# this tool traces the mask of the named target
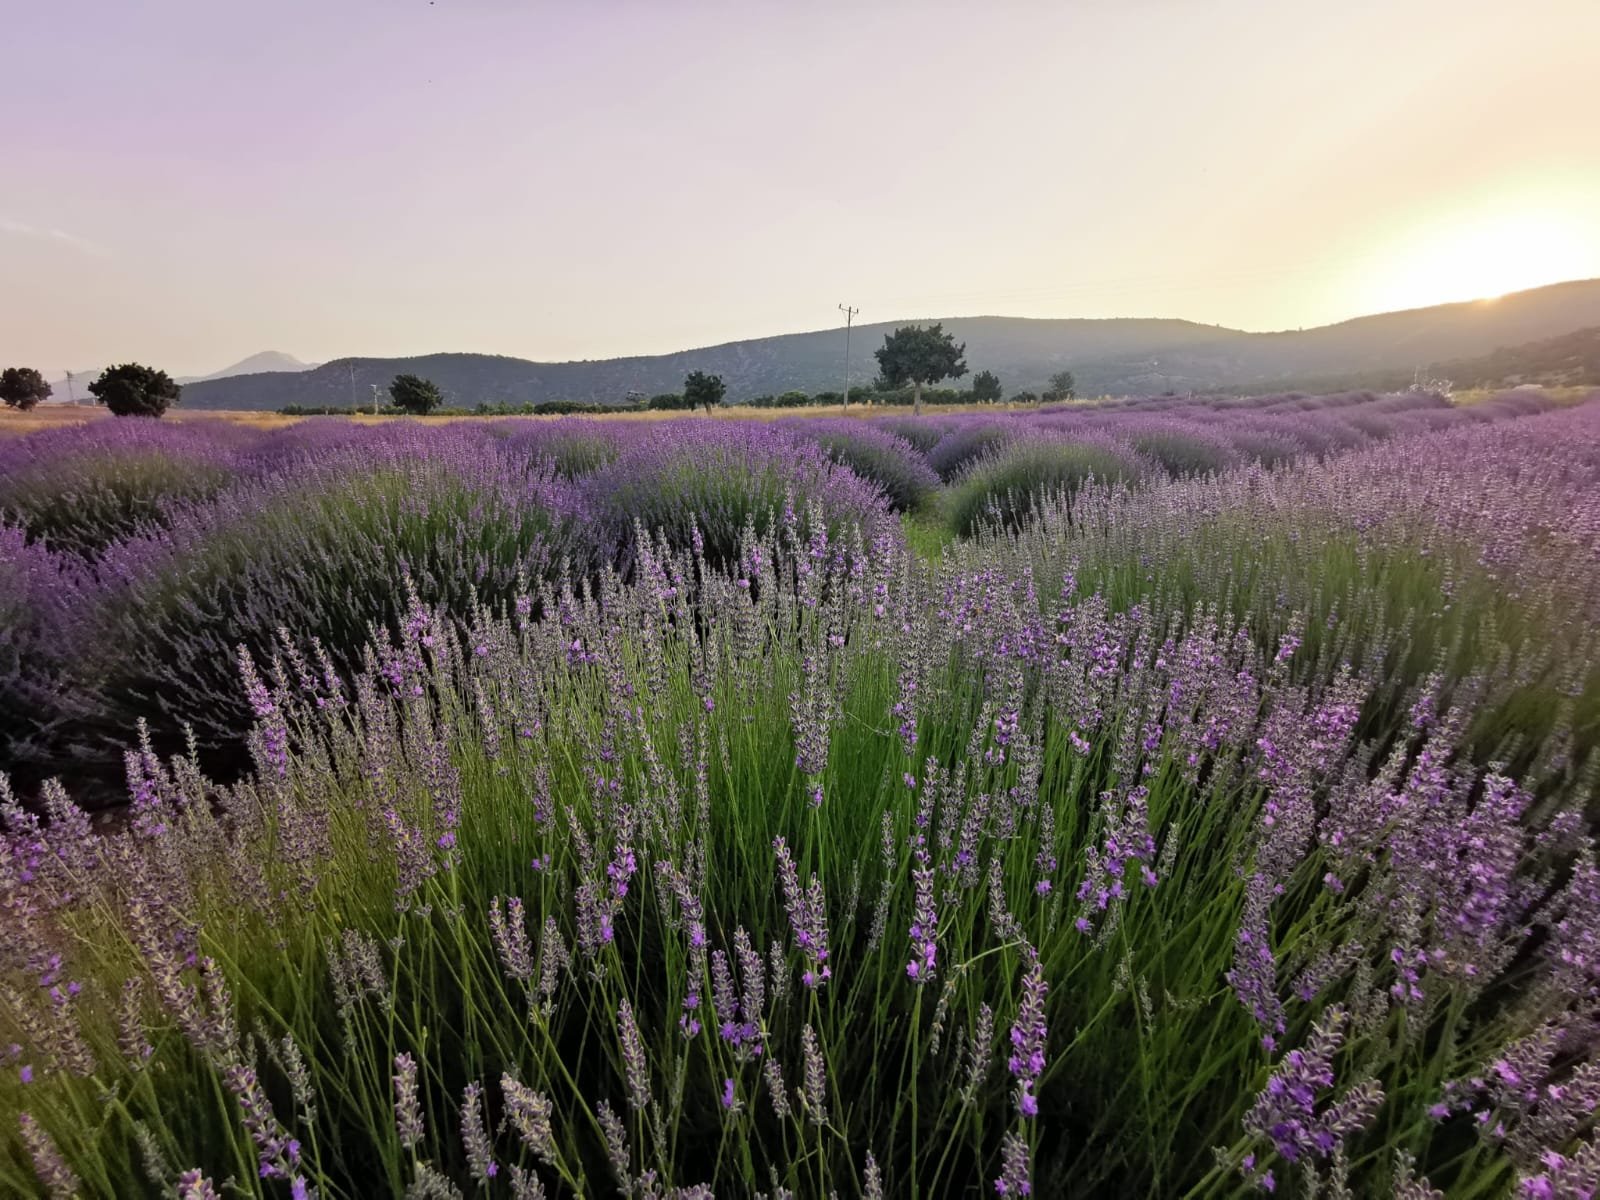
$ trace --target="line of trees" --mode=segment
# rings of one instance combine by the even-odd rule
[[[965,346],[936,324],[930,327],[904,326],[885,336],[885,345],[874,353],[880,368],[877,380],[851,388],[854,395],[867,404],[909,404],[920,415],[925,394],[932,403],[953,404],[998,402],[1003,394],[999,378],[988,369],[973,376],[971,390],[935,389],[933,385],[966,375]],[[133,362],[107,368],[87,390],[115,416],[160,416],[180,400],[182,388],[165,372]],[[721,405],[727,393],[723,377],[697,370],[688,374],[681,392],[655,395],[641,402],[621,406],[560,400],[518,406],[479,404],[471,411],[480,415],[601,413],[639,407],[661,411],[711,410]],[[435,382],[413,374],[399,374],[387,387],[392,412],[420,416],[447,411],[465,414],[467,409],[446,409],[446,396]],[[0,373],[0,402],[25,412],[52,396],[52,388],[36,368],[11,366]],[[758,397],[748,402],[756,408],[789,408],[835,405],[845,401],[840,392],[827,391],[811,394],[796,390]],[[1075,387],[1071,371],[1054,373],[1042,398],[1048,402],[1074,399]],[[358,411],[340,407],[287,406],[280,411],[290,416]],[[1012,394],[1012,402],[1032,403],[1040,398],[1028,390]]]
[[[107,368],[87,387],[96,402],[106,407],[113,415],[159,417],[180,400],[181,388],[165,371],[130,362]],[[30,410],[53,394],[51,386],[37,369],[29,367],[9,367],[0,373],[0,398],[7,406],[23,411]]]

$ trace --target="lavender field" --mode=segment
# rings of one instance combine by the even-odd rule
[[[1465,407],[1419,393],[1123,401],[1025,412],[646,423],[579,419],[358,426],[329,418],[270,431],[128,418],[0,442],[0,1195],[25,1196],[457,1197],[1330,1196],[1592,1198],[1600,1186],[1600,872],[1594,848],[1600,719],[1600,396],[1570,408],[1521,391]]]

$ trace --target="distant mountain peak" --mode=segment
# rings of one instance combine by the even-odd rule
[[[219,371],[203,376],[181,378],[180,383],[195,383],[269,372],[293,373],[314,369],[317,364],[303,362],[291,355],[282,352],[269,350],[254,354]]]

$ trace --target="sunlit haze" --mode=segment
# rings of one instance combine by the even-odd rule
[[[840,301],[870,320],[992,313],[1026,316],[1173,316],[1251,329],[1293,328],[1600,274],[1600,102],[1593,87],[1600,18],[1597,0],[1413,0],[1058,3],[522,3],[515,0],[287,0],[277,3],[0,0],[7,68],[1,75],[0,360],[34,363],[49,373],[135,357],[181,373],[207,371],[267,348],[309,359],[459,350],[558,360],[646,353],[837,324]]]

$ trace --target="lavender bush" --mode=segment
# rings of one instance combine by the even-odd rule
[[[940,480],[921,453],[905,438],[875,424],[853,419],[799,418],[782,423],[782,427],[801,440],[812,442],[824,450],[830,458],[848,468],[856,475],[881,487],[895,511],[913,512],[925,509],[933,500],[940,486]]]
[[[41,820],[0,789],[0,1190],[12,1195],[519,1196],[1245,1195],[1582,1197],[1598,1182],[1600,886],[1592,829],[1600,686],[1600,407],[1397,436],[1353,454],[1048,497],[1010,531],[983,527],[930,563],[856,531],[778,517],[723,570],[692,542],[640,541],[630,582],[537,583],[465,621],[390,584],[399,613],[347,680],[267,643],[240,662],[253,772],[229,787],[209,783],[191,758],[130,752],[127,828],[95,837],[61,788],[46,788]]]
[[[1027,428],[1015,418],[993,417],[975,417],[952,422],[950,428],[927,453],[929,464],[944,482],[949,483],[978,460],[1025,434]]]
[[[1149,466],[1130,447],[1095,432],[1077,435],[1038,433],[1014,438],[1002,448],[977,460],[954,482],[948,501],[949,518],[955,531],[968,537],[986,522],[1016,528],[1048,498],[1069,499],[1083,486],[1095,480],[1115,484],[1137,481],[1149,473]]]
[[[926,456],[951,427],[951,421],[941,417],[890,416],[869,417],[871,427],[883,429],[907,442],[919,453]]]
[[[85,581],[80,567],[68,557],[55,554],[36,541],[30,544],[22,528],[0,524],[0,760],[26,782],[35,783],[41,771],[60,764],[63,752],[59,736],[64,725],[84,715],[84,697],[73,692],[64,676],[69,654],[81,633],[81,615],[85,600]]]
[[[852,526],[859,527],[869,544],[899,535],[882,489],[829,459],[820,448],[769,424],[674,421],[660,425],[628,448],[611,466],[586,480],[606,545],[625,575],[635,571],[641,550],[639,532],[660,536],[675,550],[693,550],[715,566],[732,565],[740,559],[749,532],[766,538],[781,522],[800,517],[836,538]]]
[[[490,428],[504,438],[511,452],[533,460],[548,462],[559,477],[574,479],[594,473],[615,461],[626,444],[638,435],[638,427],[576,418],[564,418],[553,421],[520,421],[500,423]]]
[[[162,524],[169,503],[205,499],[222,491],[237,474],[237,447],[247,435],[220,424],[203,428],[150,421],[105,421],[37,433],[0,444],[0,521],[22,526],[30,537],[58,550],[93,558],[116,540]]]
[[[307,458],[285,473],[242,484],[212,504],[173,515],[170,530],[117,545],[103,559],[92,628],[74,664],[80,687],[99,696],[108,715],[107,744],[124,740],[138,718],[148,720],[163,745],[174,746],[182,726],[190,726],[203,749],[239,746],[253,714],[238,685],[237,648],[266,657],[280,644],[297,645],[318,677],[348,674],[376,629],[392,628],[404,612],[406,587],[459,622],[471,622],[478,606],[504,607],[520,589],[593,567],[593,546],[582,500],[565,482],[502,453],[480,436],[428,434],[374,440]]]

